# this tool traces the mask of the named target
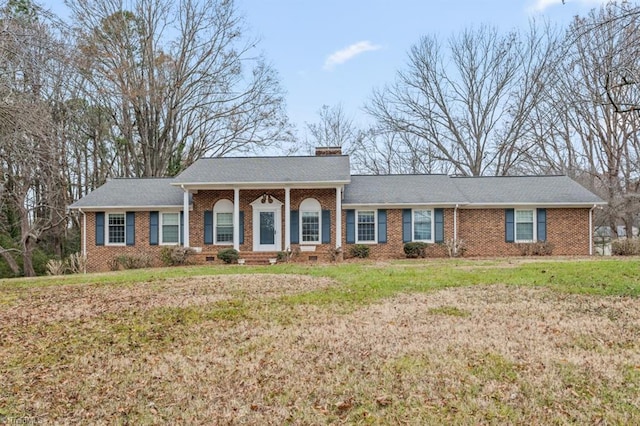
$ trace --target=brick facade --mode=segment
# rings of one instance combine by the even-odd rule
[[[466,248],[465,256],[518,256],[522,253],[516,244],[505,242],[505,209],[458,209],[457,231],[459,239],[464,240]],[[86,216],[88,271],[108,271],[114,258],[122,254],[137,255],[143,254],[151,258],[151,266],[161,266],[160,252],[164,246],[149,244],[149,212],[135,212],[136,233],[135,246],[96,246],[95,241],[95,213],[87,211]],[[547,241],[553,245],[553,255],[589,255],[589,208],[547,208]],[[291,210],[298,210],[303,199],[311,197],[318,200],[323,210],[331,210],[331,242],[327,244],[305,244],[304,247],[314,247],[315,251],[300,251],[302,244],[292,244],[291,250],[296,254],[295,261],[327,261],[331,259],[333,250],[336,245],[336,197],[334,188],[321,189],[292,189],[290,194]],[[205,190],[193,195],[193,209],[190,213],[190,246],[202,248],[202,252],[193,258],[198,263],[204,263],[214,258],[220,249],[232,247],[232,245],[204,245],[204,211],[213,209],[214,204],[221,199],[233,200],[233,190]],[[387,209],[387,244],[371,244],[371,258],[378,259],[404,258],[402,235],[402,209]],[[244,242],[240,247],[240,252],[251,252],[253,248],[253,219],[251,203],[266,193],[284,203],[284,189],[266,190],[240,190],[240,210],[244,212]],[[454,233],[453,209],[447,208],[444,212],[444,241],[450,240]],[[427,250],[428,256],[439,257],[447,256],[446,246],[435,244]],[[346,210],[342,211],[342,223],[343,251],[347,257],[352,244],[346,244]],[[281,242],[285,249],[284,237],[285,215],[283,206]]]

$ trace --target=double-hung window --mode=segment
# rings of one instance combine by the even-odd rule
[[[300,203],[300,227],[301,243],[320,243],[321,229],[321,205],[315,198],[307,198]]]
[[[216,243],[221,244],[233,244],[233,213],[225,212],[216,212],[216,227],[215,229]]]
[[[371,210],[369,211],[357,211],[357,222],[356,220],[357,228],[357,242],[359,243],[376,242],[376,223],[375,219],[376,215],[376,210]]]
[[[125,238],[126,231],[125,220],[125,213],[108,213],[107,240],[107,244],[117,245],[121,245],[125,244],[126,239]]]
[[[535,223],[534,219],[535,215],[535,210],[515,210],[515,242],[531,242],[535,240],[534,236],[535,230]]]
[[[178,213],[161,213],[161,244],[179,244],[179,230],[180,222],[179,218],[180,214]]]
[[[433,210],[413,210],[413,241],[429,242],[433,241]]]
[[[213,210],[214,225],[213,230],[213,239],[215,244],[226,245],[233,244],[234,234],[233,211],[233,203],[227,199],[221,199],[215,203]]]

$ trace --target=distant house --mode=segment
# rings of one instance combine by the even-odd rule
[[[371,257],[384,259],[404,257],[403,247],[406,242],[419,241],[433,244],[430,256],[447,256],[446,243],[463,240],[467,256],[519,256],[523,244],[550,242],[556,255],[589,255],[593,253],[592,210],[604,201],[566,176],[488,177],[452,177],[444,175],[351,175],[349,159],[337,150],[318,150],[316,157],[201,158],[175,178],[155,179],[113,179],[69,207],[82,214],[82,248],[91,271],[107,270],[112,259],[121,254],[150,254],[159,265],[159,253],[163,246],[180,244],[194,249],[196,263],[214,262],[220,249],[235,248],[245,257],[266,258],[284,250],[295,252],[299,260],[325,260],[339,249],[346,254],[355,243],[370,246]]]

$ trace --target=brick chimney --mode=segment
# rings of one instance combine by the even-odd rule
[[[315,156],[327,156],[342,155],[342,153],[341,146],[330,146],[326,147],[316,147],[315,150]]]

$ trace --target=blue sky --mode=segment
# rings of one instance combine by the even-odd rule
[[[279,73],[282,85],[286,91],[289,116],[298,129],[298,137],[303,137],[305,122],[317,122],[317,111],[324,105],[342,104],[345,111],[358,124],[365,124],[368,119],[361,109],[375,88],[392,82],[397,71],[405,66],[408,50],[424,35],[435,34],[445,38],[472,25],[487,24],[494,25],[505,31],[517,27],[526,27],[532,16],[565,26],[575,14],[584,15],[592,8],[602,4],[604,0],[567,0],[563,6],[562,0],[236,0],[239,11],[245,15],[250,34],[260,37],[259,48]],[[62,0],[46,0],[41,3],[59,14],[63,12]]]

